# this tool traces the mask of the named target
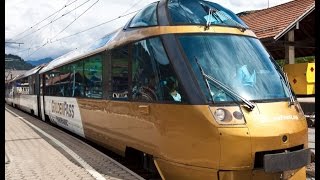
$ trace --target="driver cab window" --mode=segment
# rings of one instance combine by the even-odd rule
[[[146,39],[133,44],[132,51],[132,99],[135,101],[158,102],[167,102],[180,103],[185,101],[185,96],[181,86],[175,74],[167,57],[160,38],[156,37],[157,38]]]

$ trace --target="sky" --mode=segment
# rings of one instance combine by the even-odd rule
[[[25,60],[36,60],[48,57],[56,58],[79,47],[92,43],[107,34],[125,25],[128,20],[133,17],[135,13],[130,14],[121,18],[117,17],[139,10],[149,4],[157,0],[53,0],[5,0],[5,53],[18,55]],[[292,0],[208,0],[217,3],[229,9],[235,13],[251,10],[256,10],[274,6],[288,2]],[[73,36],[69,36],[77,33],[108,21],[112,21],[101,26]],[[14,44],[16,43],[24,43],[22,44]]]

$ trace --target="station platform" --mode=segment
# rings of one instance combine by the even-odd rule
[[[16,179],[33,180],[58,179],[56,180],[78,179],[89,180],[122,179],[135,180],[144,179],[119,163],[82,141],[46,123],[11,107],[6,105],[5,110],[5,180],[11,180]]]

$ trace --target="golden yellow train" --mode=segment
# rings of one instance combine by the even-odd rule
[[[162,0],[147,6],[137,14],[122,28],[108,35],[91,45],[71,52],[56,59],[43,67],[37,67],[7,84],[6,95],[7,103],[20,107],[40,117],[44,120],[48,120],[79,135],[111,149],[120,154],[127,155],[131,152],[142,155],[145,168],[159,173],[162,179],[209,179],[213,180],[260,179],[306,179],[305,167],[310,161],[307,125],[303,112],[292,91],[285,75],[279,68],[252,31],[232,12],[216,3],[199,0]],[[26,92],[22,86],[30,88]]]

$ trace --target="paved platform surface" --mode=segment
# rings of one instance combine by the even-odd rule
[[[97,179],[101,180],[108,179],[144,179],[139,176],[99,151],[89,145],[66,133],[20,111],[16,110],[9,106],[6,106],[5,115],[5,180],[35,180],[39,179],[43,180],[47,179],[54,180],[81,179],[86,180]]]
[[[312,151],[315,152],[315,128],[308,128],[308,147],[311,148]]]

